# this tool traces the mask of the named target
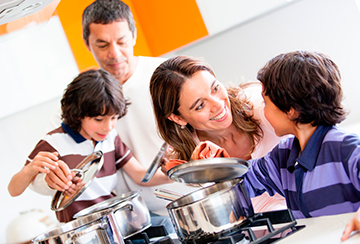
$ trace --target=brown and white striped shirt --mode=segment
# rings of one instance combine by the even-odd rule
[[[97,142],[94,147],[93,141],[86,139],[78,133],[73,132],[66,124],[62,123],[62,126],[48,133],[43,139],[39,141],[26,162],[26,164],[30,163],[40,151],[45,151],[52,152],[57,151],[59,154],[59,160],[63,161],[68,165],[70,169],[74,168],[87,156],[96,151],[100,150],[103,152],[104,162],[103,166],[97,174],[90,185],[86,189],[73,203],[63,210],[56,212],[57,217],[60,222],[67,222],[73,219],[74,214],[85,208],[114,196],[113,191],[115,189],[117,182],[117,176],[116,171],[129,161],[133,156],[128,147],[123,143],[115,130],[111,131],[105,140]]]

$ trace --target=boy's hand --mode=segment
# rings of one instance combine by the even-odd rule
[[[85,184],[82,179],[76,176],[72,179],[73,184],[67,189],[64,192],[65,195],[67,196],[71,196],[79,192],[83,188]],[[75,175],[75,172],[72,172],[73,176]]]
[[[345,241],[350,235],[352,231],[360,230],[360,207],[355,214],[355,215],[346,226],[342,236],[341,239],[341,241]]]
[[[58,165],[59,166],[52,170],[46,175],[45,180],[47,182],[48,186],[59,191],[63,191],[67,190],[72,187],[74,187],[73,184],[72,179],[74,175],[72,173],[69,168],[67,164],[61,160],[57,161]]]
[[[31,173],[35,175],[36,174],[40,172],[43,173],[50,173],[50,171],[55,169],[58,165],[57,160],[58,162],[58,153],[56,152],[50,153],[52,152],[40,152],[34,157],[33,161],[28,164],[28,168]]]

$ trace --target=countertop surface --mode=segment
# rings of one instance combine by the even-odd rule
[[[305,225],[306,227],[288,236],[277,243],[286,244],[295,244],[299,243],[314,244],[324,243],[329,244],[347,244],[360,243],[360,234],[354,232],[346,241],[342,242],[340,239],[346,225],[354,215],[356,213],[347,213],[338,215],[317,217],[297,220],[297,225]]]

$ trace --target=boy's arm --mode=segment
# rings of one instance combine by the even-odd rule
[[[360,179],[359,175],[360,169],[360,150],[359,139],[356,135],[352,135],[345,138],[341,145],[342,159],[347,163],[345,164],[349,166],[350,178],[354,184],[355,188],[360,189]],[[340,241],[344,241],[349,238],[349,237],[352,232],[357,230],[360,231],[360,207],[354,216],[346,226],[344,230],[343,234]]]
[[[271,157],[273,152],[279,148],[275,147],[272,151],[262,158],[253,160],[249,160],[250,166],[249,170],[245,175],[245,183],[250,195],[250,197],[254,197],[260,195],[266,191],[272,196],[277,192],[281,195],[284,196],[283,190],[281,185],[280,174]]]
[[[20,171],[13,176],[8,186],[8,190],[11,196],[18,196],[23,193],[28,186],[34,178],[37,175],[31,173],[28,166],[24,166]]]
[[[56,166],[57,168],[58,152],[49,153],[51,152],[39,152],[30,163],[26,164],[18,173],[13,176],[8,186],[8,190],[11,196],[17,196],[23,193],[39,172],[45,173],[49,173],[51,169],[54,170]]]
[[[45,180],[46,174],[44,173],[40,173],[36,175],[36,176],[33,180],[29,185],[29,188],[33,191],[38,193],[42,195],[54,195],[56,192],[56,190],[49,187],[46,181]]]

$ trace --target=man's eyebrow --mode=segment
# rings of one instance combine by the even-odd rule
[[[102,39],[98,39],[97,38],[96,43],[106,43],[108,42]],[[124,35],[120,37],[116,40],[118,41],[126,38],[126,35]]]

